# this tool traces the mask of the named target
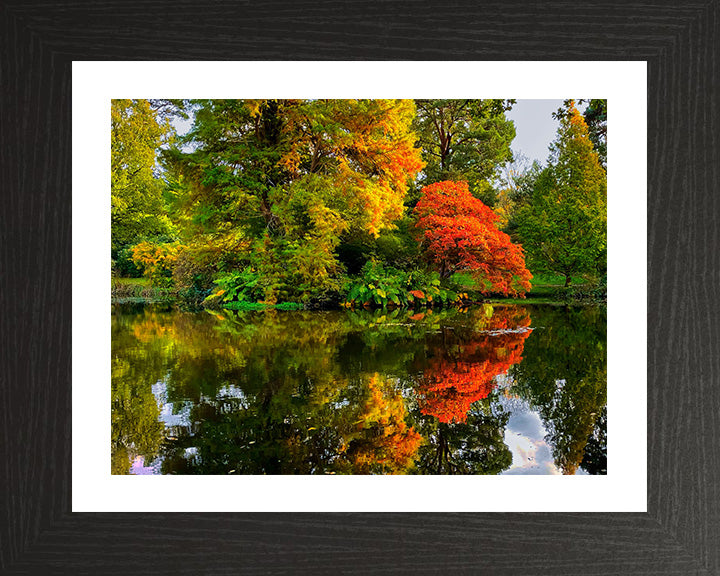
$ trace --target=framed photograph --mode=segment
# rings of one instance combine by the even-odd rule
[[[191,27],[189,7],[143,19],[108,6],[92,9],[62,4],[43,9],[17,4],[2,11],[3,76],[3,187],[8,190],[3,335],[3,522],[0,526],[0,569],[4,573],[375,573],[481,572],[543,574],[710,574],[718,572],[717,423],[713,376],[712,299],[717,96],[713,90],[717,4],[607,6],[530,6],[451,9],[437,20],[381,8],[360,30],[350,26],[361,7],[330,8],[331,33],[290,8],[279,17],[271,7],[210,8]]]
[[[619,298],[618,277],[645,288],[645,235],[642,225],[634,235],[623,232],[645,218],[645,195],[628,198],[627,189],[645,189],[643,135],[646,129],[642,104],[627,113],[617,103],[643,100],[646,93],[646,63],[458,62],[74,62],[73,157],[93,160],[74,174],[75,285],[89,287],[99,300],[74,308],[73,348],[94,351],[74,373],[74,511],[645,511],[644,415],[627,408],[645,404],[645,371],[635,352],[621,345],[625,317],[643,309]],[[408,88],[420,74],[458,79],[412,98]],[[510,501],[462,496],[466,491],[493,492],[511,484],[520,495]],[[101,338],[93,329],[101,311],[111,309],[107,319]],[[212,486],[193,500],[183,498],[189,487]],[[109,376],[111,387],[95,387],[93,373]],[[251,502],[232,489],[240,485],[256,493]],[[603,99],[563,99],[571,90]],[[238,85],[233,78],[255,78],[251,88]],[[165,93],[186,98],[130,98]],[[96,194],[98,182],[111,182],[104,194]],[[559,78],[552,86],[540,87],[545,77]],[[123,476],[163,475],[154,481]],[[554,475],[599,476],[559,480]],[[83,267],[86,257],[104,265]],[[304,499],[290,496],[302,484]],[[112,269],[112,291],[105,290]]]

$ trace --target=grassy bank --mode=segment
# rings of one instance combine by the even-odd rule
[[[549,304],[564,305],[571,303],[597,304],[605,302],[605,289],[603,285],[594,284],[581,277],[573,277],[569,287],[565,288],[565,279],[562,275],[538,274],[531,281],[532,287],[525,298],[511,298],[499,296],[491,297],[484,297],[477,292],[477,287],[469,277],[459,277],[454,279],[458,286],[457,290],[463,290],[470,294],[466,304],[480,304],[484,303],[503,304]],[[189,299],[171,289],[153,287],[148,278],[113,278],[112,283],[111,303],[186,303],[199,307],[204,297]],[[258,302],[234,301],[221,304],[217,307],[246,311],[272,309],[285,310],[297,310],[305,308],[302,304],[291,302],[283,302],[273,305]]]
[[[572,277],[570,286],[565,287],[565,279],[563,275],[538,274],[531,281],[532,287],[525,300],[538,303],[566,303],[570,302],[595,303],[602,303],[606,301],[606,284],[602,282],[591,282],[582,277]]]
[[[180,303],[187,306],[201,308],[200,304],[203,298],[192,297],[169,288],[161,288],[153,287],[150,280],[146,278],[113,278],[111,288],[111,303],[116,304],[140,304],[144,303],[151,304],[171,304]],[[287,310],[302,310],[304,305],[292,302],[283,302],[272,305],[259,302],[227,302],[218,307],[239,311],[254,311],[270,309]]]

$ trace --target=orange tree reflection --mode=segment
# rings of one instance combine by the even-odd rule
[[[437,355],[430,358],[419,379],[418,390],[422,414],[433,415],[442,423],[465,422],[470,406],[475,402],[488,396],[495,386],[495,377],[506,372],[512,365],[521,362],[524,343],[530,332],[530,316],[526,311],[514,308],[501,308],[492,312],[481,327],[473,331],[443,330],[443,346],[437,347]]]

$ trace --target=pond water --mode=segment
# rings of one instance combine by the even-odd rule
[[[486,305],[463,310],[407,311],[345,311],[187,312],[150,307],[114,306],[112,317],[112,474],[606,474],[606,308],[586,307]]]

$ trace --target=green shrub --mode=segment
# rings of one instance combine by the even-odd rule
[[[262,286],[260,284],[260,276],[254,268],[247,267],[242,270],[222,273],[216,278],[215,283],[217,286],[216,290],[205,299],[204,304],[208,305],[225,306],[230,303],[238,302],[249,303],[254,303],[262,298],[263,294]]]
[[[453,290],[441,286],[439,274],[418,269],[407,271],[385,266],[381,263],[372,260],[367,262],[361,271],[360,275],[351,281],[346,297],[345,307],[351,307],[357,304],[370,307],[377,307],[396,306],[400,307],[415,306],[427,306],[435,304],[445,305],[457,302],[460,298],[460,294]]]
[[[177,255],[172,272],[174,283],[178,290],[194,289],[200,291],[206,290],[208,293],[214,288],[214,279],[217,272],[217,262],[219,255],[216,251],[205,250],[192,247],[186,247]]]
[[[117,252],[116,257],[113,261],[114,266],[113,266],[115,274],[119,277],[128,278],[138,278],[142,276],[142,270],[137,266],[133,260],[133,256],[132,249],[128,247]]]

